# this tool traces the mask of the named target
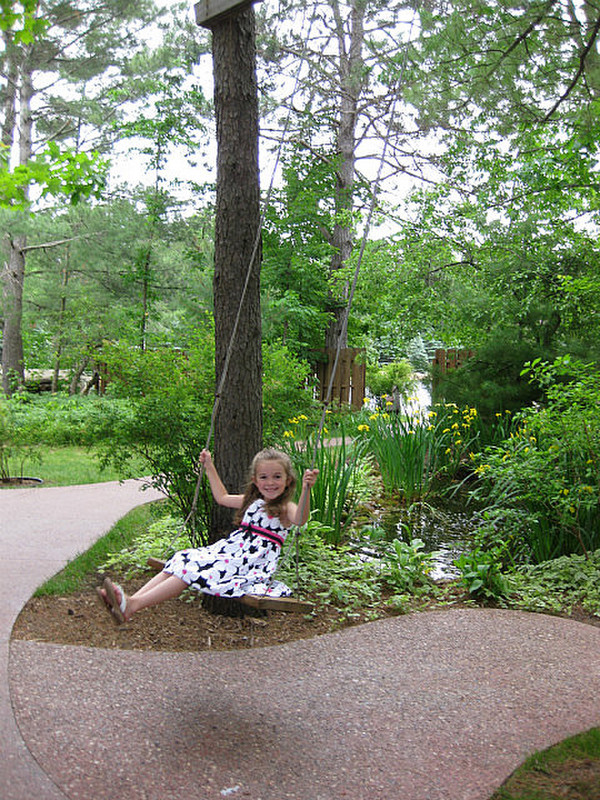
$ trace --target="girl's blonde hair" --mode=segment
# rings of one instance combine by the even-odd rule
[[[278,461],[283,467],[286,474],[286,485],[284,491],[274,500],[265,503],[265,508],[268,514],[279,517],[286,511],[288,501],[293,498],[297,483],[297,477],[290,457],[285,453],[273,448],[265,448],[257,453],[254,457],[251,464],[241,507],[235,515],[235,524],[239,523],[245,511],[252,502],[262,496],[255,485],[254,481],[259,465],[265,461]]]

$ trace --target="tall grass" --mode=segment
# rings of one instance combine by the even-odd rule
[[[360,426],[368,430],[369,445],[377,461],[386,493],[401,492],[404,503],[411,504],[424,499],[432,493],[441,479],[447,482],[453,479],[477,439],[477,414],[474,408],[466,408],[461,411],[453,404],[439,404],[426,414],[405,416],[401,414],[372,414],[369,425]]]
[[[321,523],[328,530],[327,541],[331,544],[339,544],[343,538],[344,532],[351,522],[362,491],[368,479],[365,473],[364,457],[367,443],[363,440],[349,443],[343,434],[334,444],[322,443],[315,450],[314,441],[314,434],[310,434],[301,442],[288,442],[285,446],[293,462],[300,479],[305,469],[313,467],[319,470],[319,477],[311,492],[311,503],[312,517]]]

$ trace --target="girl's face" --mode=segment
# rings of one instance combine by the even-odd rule
[[[282,494],[289,482],[289,478],[283,464],[277,460],[263,460],[257,465],[254,477],[254,482],[258,490],[265,500],[274,500]]]

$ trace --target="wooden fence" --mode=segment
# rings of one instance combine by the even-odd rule
[[[331,399],[331,405],[350,405],[358,411],[363,405],[365,395],[366,375],[366,361],[364,348],[345,348],[341,350],[332,386]],[[319,351],[319,359],[316,370],[316,375],[318,382],[318,399],[322,402],[326,400],[333,367],[336,356],[336,348],[329,348]]]
[[[475,355],[475,351],[470,349],[464,349],[453,348],[449,349],[436,349],[433,361],[433,365],[439,372],[444,373],[450,370],[460,367]]]

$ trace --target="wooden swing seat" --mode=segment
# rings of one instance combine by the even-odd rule
[[[310,602],[289,597],[273,597],[265,595],[257,595],[247,594],[240,597],[233,598],[245,605],[260,610],[268,610],[292,612],[300,613],[313,611],[314,605]],[[166,562],[158,558],[150,557],[147,560],[147,565],[157,572],[162,571]]]

